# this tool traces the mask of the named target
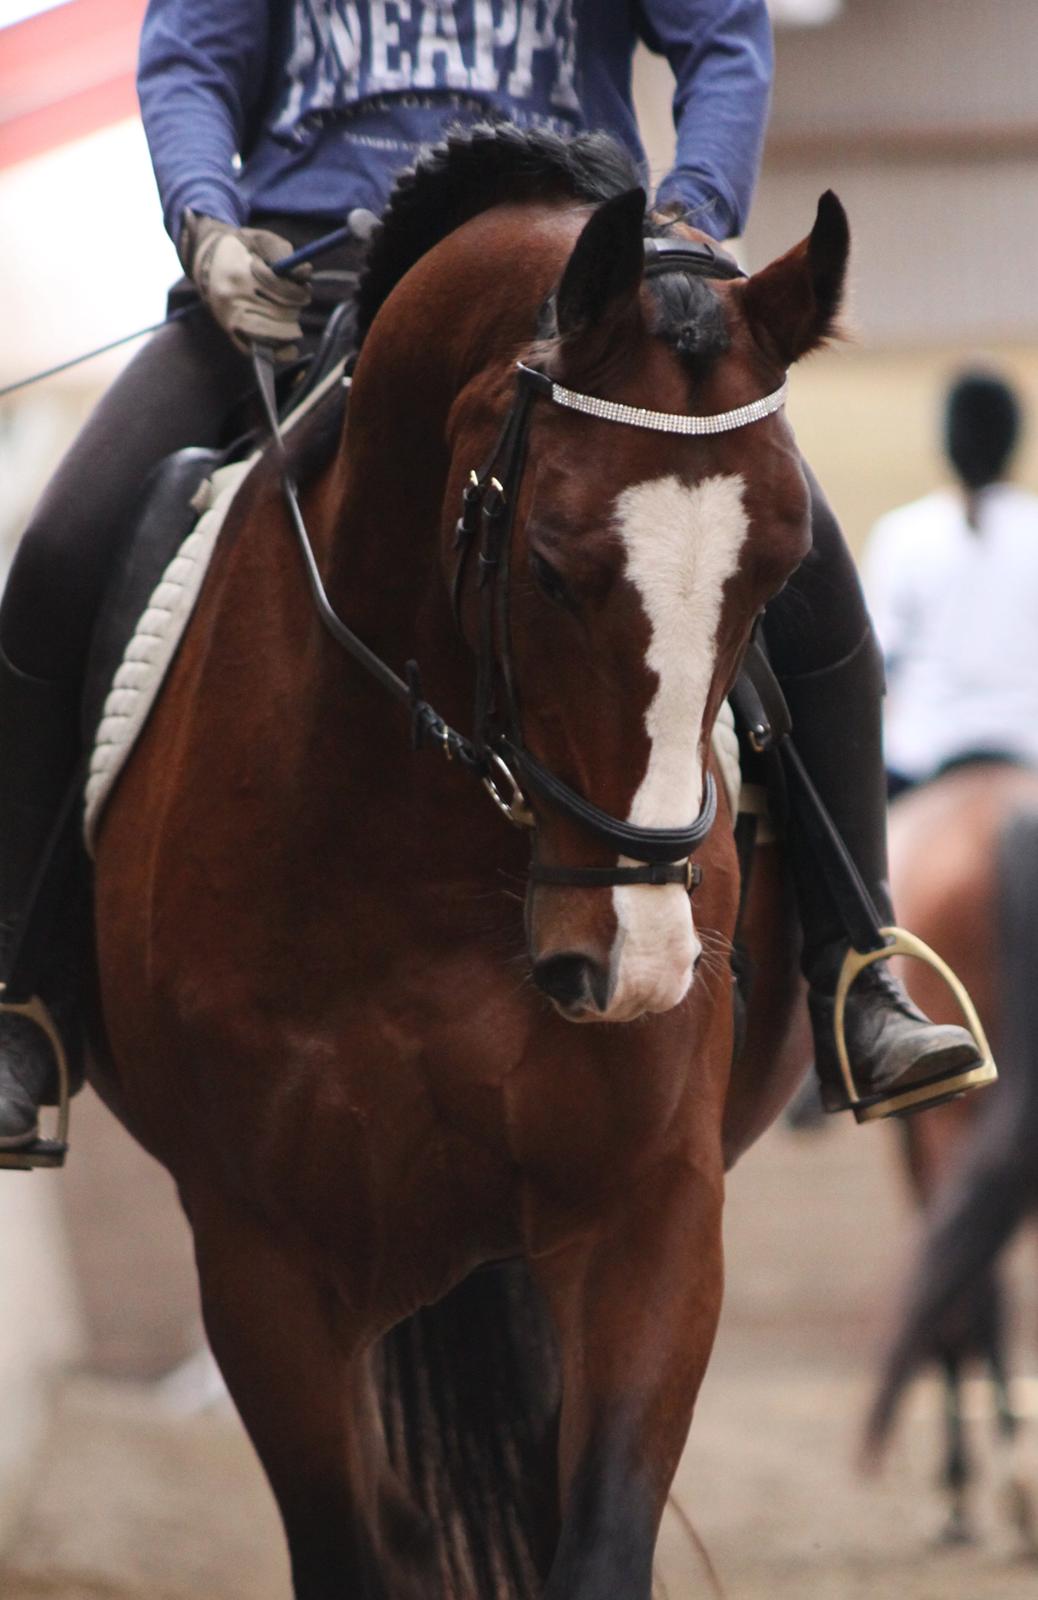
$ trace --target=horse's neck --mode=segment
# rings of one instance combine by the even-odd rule
[[[369,355],[366,347],[358,367],[339,456],[331,472],[324,521],[325,550],[322,561],[330,597],[349,623],[401,675],[406,661],[417,658],[442,714],[465,725],[471,712],[473,662],[458,632],[450,605],[449,551],[442,548],[451,511],[446,501],[451,464],[447,423],[464,379],[452,364],[446,342],[428,330],[412,343],[384,335]],[[479,337],[461,321],[452,331],[460,341],[479,342]]]
[[[452,408],[474,362],[496,372],[534,314],[509,305],[500,273],[481,295],[459,293],[460,270],[450,257],[435,269],[458,308],[449,327],[431,326],[428,306],[442,302],[425,281],[398,290],[395,315],[375,324],[358,362],[341,449],[313,495],[317,554],[331,601],[348,625],[401,677],[412,659],[421,669],[424,695],[450,724],[467,733],[472,726],[475,664],[452,615],[445,526],[451,460],[448,439]],[[342,802],[370,822],[372,808],[384,804],[392,813],[401,850],[426,849],[431,829],[437,832],[436,859],[448,873],[474,860],[507,865],[516,845],[476,786],[434,752],[416,756],[410,751],[406,711],[327,640],[315,655],[314,675],[305,686],[316,762],[328,749],[324,730],[334,729],[341,754],[335,780]],[[491,445],[489,438],[471,441],[480,456]],[[327,785],[325,760],[313,805]],[[458,470],[481,463],[465,460]]]
[[[416,621],[433,601],[437,621],[444,614],[451,654],[457,655],[440,548],[450,456],[448,440],[452,411],[461,391],[484,375],[509,368],[516,351],[535,329],[536,308],[515,292],[514,233],[508,233],[511,273],[497,268],[503,247],[500,237],[490,253],[463,231],[440,244],[395,290],[389,307],[375,320],[358,360],[336,479],[340,487],[339,524],[329,557],[330,585],[347,605],[361,574],[370,590],[380,589],[388,599],[380,621],[401,642],[413,643]],[[451,305],[449,322],[444,323],[443,305]],[[467,469],[481,464],[474,460],[461,463]]]
[[[413,648],[416,620],[442,582],[438,561],[439,532],[447,470],[446,454],[441,442],[443,423],[413,407],[386,411],[382,425],[349,419],[342,452],[335,468],[336,495],[331,520],[332,542],[327,554],[327,582],[330,595],[347,616],[356,616],[359,628],[377,629],[379,643],[369,639],[375,649]]]
[[[395,417],[378,429],[362,419],[356,429],[348,425],[343,448],[328,477],[320,503],[319,559],[331,603],[350,628],[401,677],[408,661],[420,655],[423,667],[441,678],[448,666],[455,677],[463,665],[450,613],[449,598],[439,555],[440,531],[447,465],[442,443],[442,424]],[[343,676],[342,651],[325,652],[326,671],[331,686]],[[387,714],[392,703],[386,690],[378,691],[386,696]]]
[[[451,724],[468,732],[473,715],[474,661],[455,624],[440,548],[448,464],[443,425],[451,395],[435,391],[431,373],[418,372],[407,404],[380,405],[380,378],[359,395],[362,404],[351,413],[340,454],[308,496],[305,511],[330,600],[342,619],[401,678],[409,661],[418,661],[425,695]],[[450,820],[458,808],[458,770],[435,752],[413,753],[406,709],[329,638],[320,636],[317,649],[300,657],[299,698],[306,706],[297,728],[299,768],[313,770],[302,782],[303,803],[341,831],[343,814],[351,816],[358,849],[374,809],[395,815],[395,853],[437,832],[437,862],[451,872],[451,861],[470,862],[473,825],[453,845]],[[486,833],[485,858],[497,859],[504,831],[480,795],[474,832]],[[464,785],[464,797],[479,793],[477,784]]]

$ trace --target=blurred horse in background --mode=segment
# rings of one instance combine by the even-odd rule
[[[956,767],[893,801],[890,817],[891,880],[898,914],[955,969],[972,995],[999,1064],[1000,1082],[989,1092],[903,1120],[899,1129],[910,1190],[923,1213],[924,1227],[866,1424],[864,1448],[866,1464],[879,1464],[907,1383],[922,1365],[936,1362],[945,1384],[946,1445],[943,1479],[950,1503],[944,1538],[955,1542],[973,1536],[970,1491],[975,1475],[964,1424],[962,1379],[966,1364],[979,1360],[991,1379],[1005,1510],[1029,1550],[1038,1551],[1038,1520],[1033,1493],[1011,1464],[1019,1422],[1011,1404],[1006,1347],[1006,1308],[999,1258],[1038,1201],[1038,773],[1007,762],[985,760]],[[938,1020],[956,1021],[954,1000],[932,969],[909,961],[901,973],[917,1003]]]

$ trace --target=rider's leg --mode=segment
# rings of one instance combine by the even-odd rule
[[[812,473],[807,473],[812,495],[813,550],[766,612],[765,633],[769,653],[792,714],[795,746],[854,862],[884,925],[892,922],[886,850],[886,794],[882,752],[882,663],[854,564],[839,527]],[[935,1025],[914,1007],[884,961],[867,969],[850,990],[844,1017],[852,1074],[864,1108],[909,1109],[898,1102],[923,1091],[919,1104],[931,1103],[980,1062],[976,1046],[965,1029]],[[843,1109],[848,1103],[837,1061],[833,1023],[835,985],[848,947],[847,935],[810,845],[792,815],[787,843],[804,934],[802,965],[809,984],[817,1066],[827,1109]]]
[[[0,980],[6,985],[42,859],[80,757],[78,718],[80,689],[91,632],[122,529],[151,469],[166,455],[183,446],[215,443],[235,402],[249,390],[249,367],[204,310],[160,329],[108,391],[64,459],[41,500],[19,547],[0,606]],[[49,1088],[55,1064],[45,1034],[22,1016],[0,1013],[0,1150],[30,1143],[37,1133],[36,1107]],[[5,999],[20,1002],[30,997],[8,988]]]

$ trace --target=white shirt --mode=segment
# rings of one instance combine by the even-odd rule
[[[885,715],[886,766],[910,779],[925,779],[949,759],[977,750],[1003,751],[1038,765],[1038,497],[1009,483],[991,485],[978,495],[978,530],[968,527],[962,496],[948,489],[936,492],[881,517],[871,533],[862,569],[865,590],[887,664],[888,692]]]

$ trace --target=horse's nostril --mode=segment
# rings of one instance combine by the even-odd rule
[[[578,952],[568,952],[554,955],[536,962],[533,968],[533,979],[538,988],[564,1009],[575,1010],[579,1008],[605,1010],[608,1004],[610,982],[608,970],[593,959]]]

